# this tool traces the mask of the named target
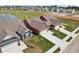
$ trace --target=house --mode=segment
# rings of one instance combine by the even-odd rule
[[[19,46],[20,45],[19,40],[23,40],[25,38],[29,36],[31,36],[31,31],[26,27],[25,26],[22,21],[18,20],[17,19],[16,17],[10,14],[0,14],[0,47],[1,47],[15,41],[18,41]]]
[[[30,20],[25,20],[23,21],[26,27],[30,29],[31,30],[33,34],[39,34],[40,31],[47,29],[47,26],[41,21],[39,17],[35,18],[34,18]]]
[[[30,20],[25,20],[23,21],[26,27],[30,29],[31,30],[33,34],[39,34],[40,31],[42,31],[46,29],[53,28],[58,25],[59,25],[59,22],[56,20],[49,17],[43,16],[39,16],[41,17],[33,18]]]
[[[54,28],[60,24],[60,23],[56,18],[49,16],[40,16],[40,18],[43,22],[44,23],[48,26],[50,27],[48,28]]]

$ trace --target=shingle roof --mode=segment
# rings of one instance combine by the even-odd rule
[[[59,21],[55,18],[50,16],[43,16],[47,21],[42,20],[44,21],[42,21],[40,17],[38,17],[27,20],[30,25],[36,29],[40,31],[44,30],[48,28],[49,28],[50,25],[54,25],[55,26],[59,25]]]
[[[33,18],[29,20],[27,20],[32,27],[40,31],[45,30],[47,28],[45,23],[42,22],[39,17],[35,17],[37,18]]]
[[[35,28],[40,31],[45,30],[47,28],[44,23],[38,21],[32,20],[31,21],[31,25]]]
[[[1,39],[0,40],[3,38],[5,37],[3,36],[6,36],[8,34],[15,36],[17,36],[15,32],[17,31],[21,31],[23,29],[19,27],[19,25],[23,27],[27,30],[27,29],[22,21],[18,20],[17,19],[15,16],[8,14],[0,14],[0,33],[2,33],[0,36]],[[2,32],[4,31],[1,29],[5,29],[6,32]],[[19,30],[19,28],[20,28],[20,29]],[[6,33],[7,33],[7,34],[6,35]]]
[[[7,32],[3,29],[1,27],[0,32],[0,43],[3,39],[4,38],[5,38],[7,34]]]
[[[46,23],[48,24],[46,25],[52,25],[56,26],[60,24],[60,23],[56,18],[49,16],[42,16],[46,19],[47,19]]]

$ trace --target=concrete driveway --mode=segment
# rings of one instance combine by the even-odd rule
[[[43,30],[45,31],[41,31],[40,34],[42,36],[52,42],[57,46],[61,48],[62,51],[67,45],[66,42],[63,41],[50,33],[52,32],[48,30]]]
[[[17,41],[14,42],[9,44],[2,47],[1,48],[3,53],[23,53],[23,49],[27,48],[27,47],[21,40],[20,43],[22,45],[18,46]]]

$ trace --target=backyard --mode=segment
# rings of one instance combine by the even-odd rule
[[[42,52],[45,52],[48,51],[49,49],[55,45],[54,43],[50,42],[50,41],[39,35],[35,35],[31,39],[27,41],[28,44],[27,45],[31,45],[32,47],[35,48],[37,47],[40,48],[42,50]],[[26,51],[24,51],[26,53],[27,52],[27,48]],[[30,48],[31,49],[31,48]],[[31,51],[31,50],[30,50]],[[35,51],[35,50],[34,50]],[[39,51],[38,51],[39,52]]]
[[[2,10],[0,10],[0,14],[3,13],[1,14],[6,13],[13,14],[15,16],[19,19],[22,20],[31,18],[36,17],[42,15],[42,13],[37,11],[33,11],[27,10],[28,11],[21,10],[11,9],[13,10],[4,9]]]
[[[79,26],[79,20],[68,19],[66,18],[61,17],[57,17],[58,19],[62,24],[63,25],[65,26],[65,29],[72,32],[74,30]]]

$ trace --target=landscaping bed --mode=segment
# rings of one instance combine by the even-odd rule
[[[52,47],[55,45],[55,44],[51,42],[43,37],[39,35],[34,35],[32,38],[27,41],[27,44],[33,46],[33,47],[29,49],[37,48],[37,47],[41,49],[43,51],[41,52],[46,52],[47,51]]]

